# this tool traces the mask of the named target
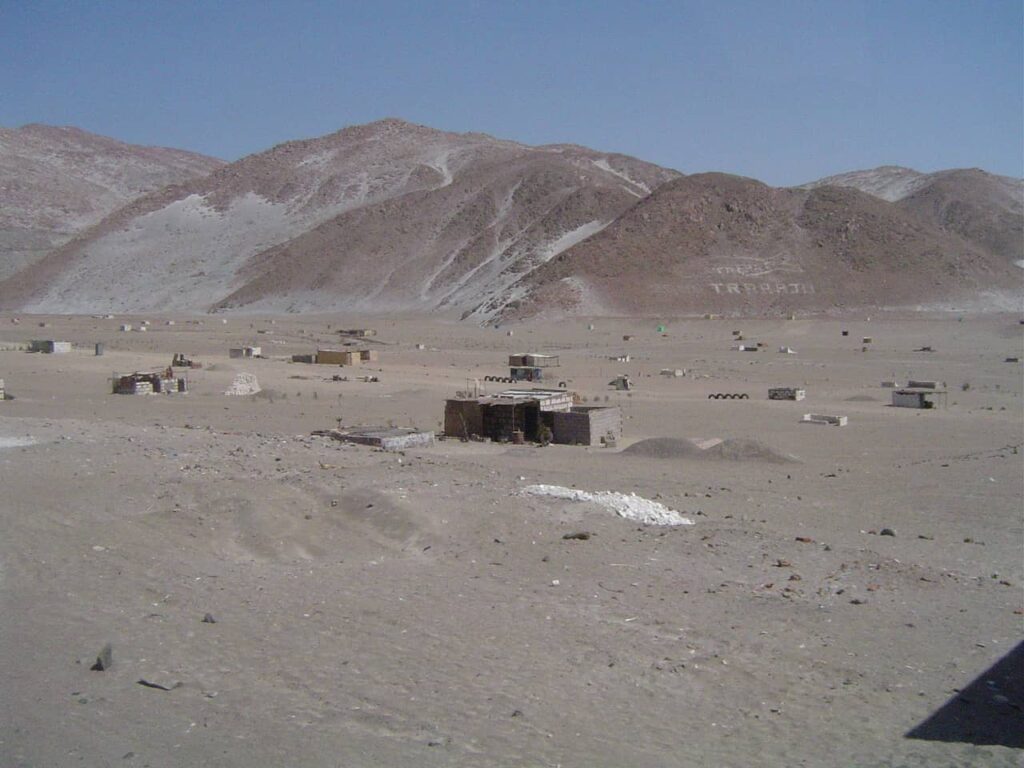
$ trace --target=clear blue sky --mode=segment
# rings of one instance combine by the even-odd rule
[[[0,125],[11,128],[30,122],[70,125],[136,143],[181,147],[231,160],[290,139],[307,138],[389,115],[453,131],[481,131],[531,144],[570,142],[633,155],[689,173],[713,169],[746,175],[775,184],[792,184],[847,170],[897,163],[925,171],[971,166],[1013,176],[1024,176],[1024,5],[1021,0],[934,0],[826,1],[777,0],[492,2],[312,1],[0,0]]]

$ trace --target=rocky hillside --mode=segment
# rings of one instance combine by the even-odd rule
[[[16,129],[0,128],[0,278],[5,277],[33,262],[130,201],[155,190],[206,174],[223,165],[222,161],[180,150],[132,145],[72,128],[41,125],[29,125]]]
[[[1022,182],[971,170],[922,174],[899,166],[844,174],[798,188],[772,188],[754,180],[721,174],[682,175],[639,160],[570,145],[532,147],[479,134],[453,134],[389,118],[310,140],[290,142],[136,199],[36,263],[0,283],[0,307],[42,312],[217,311],[286,312],[331,310],[449,312],[477,322],[568,312],[641,314],[774,313],[896,306],[958,306],[975,309],[1018,309],[1022,294]]]
[[[38,264],[0,285],[0,303],[40,311],[122,311],[160,308],[200,311],[222,308],[271,311],[324,310],[346,308],[427,310],[481,305],[489,296],[500,306],[519,277],[607,225],[654,188],[680,174],[631,158],[570,146],[529,147],[479,134],[447,133],[393,119],[350,128],[316,139],[287,143],[222,168],[207,177],[164,190],[134,202]]]
[[[870,170],[852,172],[826,178],[804,186],[807,190],[824,186],[852,187],[890,202],[898,202],[901,208],[948,232],[954,233],[1013,262],[1024,259],[1024,180],[990,174],[979,169],[956,169],[927,174],[896,166],[887,166]]]
[[[529,276],[522,300],[504,310],[506,317],[525,317],[552,310],[666,313],[779,313],[803,310],[837,310],[856,307],[910,306],[960,302],[973,307],[1019,306],[1022,271],[1000,254],[939,225],[910,205],[912,196],[894,204],[849,187],[822,186],[811,189],[774,189],[754,180],[720,174],[686,176],[662,186],[603,231],[566,252]],[[915,195],[925,194],[930,187],[920,187]]]

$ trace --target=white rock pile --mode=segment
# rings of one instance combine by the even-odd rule
[[[628,494],[610,491],[591,492],[559,486],[539,484],[527,486],[520,492],[525,495],[543,496],[574,501],[585,501],[597,503],[609,509],[624,518],[650,525],[693,525],[694,521],[683,516],[677,511],[667,507],[658,502],[639,496],[634,493]]]
[[[225,391],[224,395],[235,396],[242,396],[253,395],[261,391],[259,384],[255,375],[248,373],[240,373],[236,375],[230,387]]]

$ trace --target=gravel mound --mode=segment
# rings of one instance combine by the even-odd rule
[[[705,448],[688,439],[662,437],[643,440],[628,447],[621,452],[624,455],[661,459],[688,459],[759,462],[770,463],[793,463],[797,461],[796,457],[782,453],[757,440],[728,438]]]

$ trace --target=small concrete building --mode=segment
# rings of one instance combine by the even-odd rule
[[[620,407],[590,406],[574,406],[568,411],[552,412],[552,440],[556,443],[594,446],[599,445],[614,445],[622,437],[622,415]]]
[[[892,407],[898,407],[924,409],[933,409],[937,407],[938,403],[946,397],[945,390],[926,388],[904,388],[902,389],[894,389],[892,393]]]
[[[768,391],[768,398],[771,400],[784,400],[797,401],[804,400],[806,396],[805,390],[794,388],[770,388]]]
[[[262,351],[261,347],[255,346],[247,346],[245,347],[229,349],[229,357],[235,359],[241,358],[246,359],[257,358],[262,357]]]
[[[6,399],[5,387],[4,380],[0,378],[0,402]]]
[[[376,336],[378,332],[374,329],[368,328],[362,328],[358,329],[348,329],[338,330],[337,333],[341,335],[364,338]]]
[[[70,352],[72,347],[71,342],[64,341],[44,340],[32,340],[29,347],[29,351],[48,354],[62,354]]]

